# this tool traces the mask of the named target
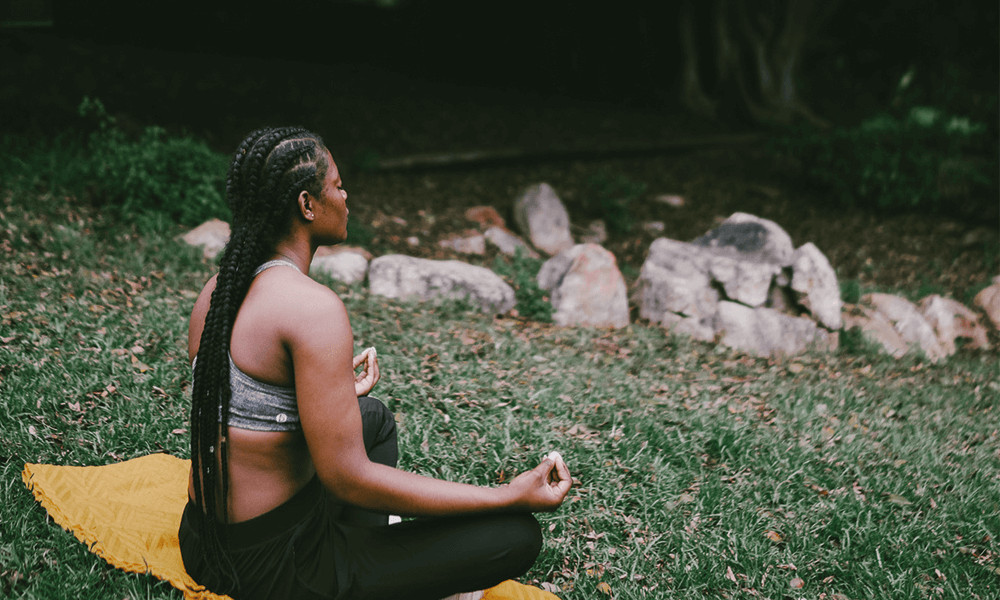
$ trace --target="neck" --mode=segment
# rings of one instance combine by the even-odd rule
[[[271,259],[282,259],[292,262],[303,274],[308,274],[310,265],[315,249],[303,248],[297,245],[285,244],[279,244],[272,255]]]

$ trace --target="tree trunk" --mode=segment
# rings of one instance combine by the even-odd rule
[[[683,57],[679,92],[684,104],[696,112],[718,116],[732,115],[759,124],[784,124],[803,118],[816,124],[823,123],[803,103],[797,92],[796,81],[802,54],[810,37],[834,12],[838,0],[775,0],[768,2],[745,0],[712,0],[707,18],[713,19],[710,28],[699,28],[692,1],[681,2],[678,24]],[[709,77],[702,77],[708,64],[715,66]],[[707,30],[712,33],[699,40],[698,32]],[[704,62],[705,54],[714,55],[714,61]]]

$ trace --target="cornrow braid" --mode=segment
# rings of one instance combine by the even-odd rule
[[[232,327],[254,276],[255,269],[272,255],[276,244],[289,230],[298,195],[304,190],[319,197],[329,167],[324,143],[319,136],[302,128],[285,127],[255,130],[237,148],[226,176],[226,197],[233,216],[230,239],[222,253],[215,288],[212,293],[193,373],[191,424],[191,454],[195,470],[195,501],[205,513],[203,530],[199,532],[208,545],[206,555],[216,562],[216,570],[236,591],[239,584],[226,550],[227,542],[220,535],[220,524],[228,523],[228,502],[229,480],[227,437],[231,393],[229,364]]]

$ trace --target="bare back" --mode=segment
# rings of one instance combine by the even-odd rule
[[[290,498],[316,474],[302,431],[280,432],[253,431],[230,426],[228,432],[229,483],[228,510],[230,522],[244,521],[271,510]],[[262,382],[285,387],[294,386],[294,372],[284,332],[289,296],[295,296],[295,289],[312,282],[292,268],[277,265],[263,272],[255,278],[237,315],[232,334],[230,352],[234,364],[247,375]],[[197,354],[216,277],[212,277],[203,289],[193,309],[189,326],[189,359],[193,361]],[[192,476],[188,494],[194,498]]]

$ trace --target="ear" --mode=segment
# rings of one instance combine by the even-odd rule
[[[310,193],[304,190],[298,196],[297,201],[299,212],[303,219],[309,222],[313,221],[315,217],[313,210],[313,198]]]

